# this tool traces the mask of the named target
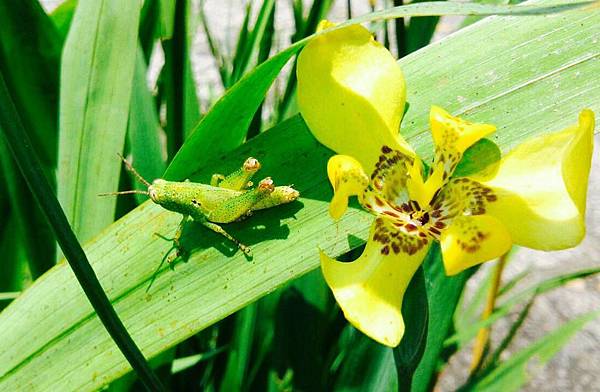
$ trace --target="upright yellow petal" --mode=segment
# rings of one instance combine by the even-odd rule
[[[405,84],[403,75],[395,60],[388,50],[373,39],[370,32],[362,26],[356,25],[333,31],[316,37],[299,54],[297,69],[298,85],[298,102],[301,113],[311,131],[321,143],[340,154],[350,155],[358,159],[369,174],[374,168],[380,153],[380,147],[386,146],[413,156],[412,150],[398,134],[405,103]]]
[[[462,154],[466,149],[482,138],[496,131],[496,127],[492,125],[479,123],[472,123],[457,117],[451,115],[443,109],[434,105],[430,111],[430,124],[433,138],[437,148],[444,149],[454,149]]]
[[[430,123],[432,135],[435,145],[435,155],[433,169],[433,174],[441,177],[443,181],[447,181],[450,177],[467,149],[478,141],[496,130],[495,126],[487,124],[475,123],[471,123],[460,118],[451,115],[440,107],[432,106],[430,112]]]
[[[453,220],[449,227],[442,231],[440,242],[445,269],[448,275],[454,275],[468,268],[483,262],[491,260],[502,255],[510,250],[512,242],[508,230],[498,219],[487,215],[479,215],[475,216],[460,216]]]
[[[401,233],[387,219],[379,217],[375,220],[371,228],[370,236],[363,254],[356,260],[350,263],[338,262],[321,252],[321,263],[323,274],[346,318],[358,329],[373,339],[387,346],[394,347],[398,345],[404,333],[404,323],[401,310],[404,293],[412,277],[423,260],[430,245],[430,240],[416,236]]]
[[[588,181],[593,145],[594,115],[591,110],[582,110],[577,124],[559,132],[536,137],[518,146],[500,161],[494,173],[487,176],[483,174],[472,178],[491,189],[496,199],[485,207],[486,213],[497,217],[508,228],[515,243],[531,248],[545,250],[565,249],[577,245],[582,239],[585,233],[584,215]]]
[[[361,194],[369,184],[369,180],[362,167],[358,161],[350,156],[342,155],[336,155],[329,159],[327,167],[328,176],[334,190],[334,195],[330,204],[330,214],[333,219],[339,219],[347,209],[349,197]]]

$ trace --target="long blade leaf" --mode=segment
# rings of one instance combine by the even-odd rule
[[[61,76],[59,162],[58,169],[58,197],[75,232],[83,241],[88,240],[113,221],[116,202],[114,198],[98,198],[98,193],[117,191],[121,163],[114,156],[123,151],[127,124],[137,45],[138,22],[141,8],[141,1],[93,0],[80,0],[64,47]]]

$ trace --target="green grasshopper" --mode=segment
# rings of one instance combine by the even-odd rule
[[[126,168],[142,183],[147,187],[147,191],[135,190],[107,193],[101,195],[118,195],[136,193],[148,195],[153,202],[170,211],[181,213],[183,217],[173,238],[167,238],[157,234],[162,238],[173,242],[173,246],[165,256],[165,259],[172,250],[176,250],[176,257],[180,256],[183,250],[180,241],[184,225],[191,220],[200,223],[209,229],[222,235],[237,245],[240,250],[247,256],[251,256],[251,250],[224,230],[219,224],[229,223],[243,219],[249,216],[255,211],[269,208],[295,201],[300,193],[291,186],[274,186],[272,179],[267,177],[260,181],[255,189],[251,180],[261,166],[257,159],[250,157],[243,164],[241,168],[226,176],[215,174],[211,177],[210,185],[188,181],[176,182],[157,179],[151,183],[144,179],[123,156],[118,154]]]

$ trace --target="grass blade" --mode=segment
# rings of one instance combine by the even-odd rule
[[[564,285],[572,280],[579,279],[594,275],[600,273],[600,268],[592,268],[554,277],[538,283],[524,290],[510,298],[500,306],[486,319],[470,325],[449,338],[445,343],[447,345],[458,343],[460,347],[464,345],[474,337],[479,329],[488,327],[497,320],[507,315],[515,305],[521,303],[529,298],[533,295],[539,295]]]
[[[154,391],[162,391],[163,387],[149,367],[143,355],[127,332],[103,290],[82,248],[70,227],[65,215],[59,204],[45,175],[35,152],[31,147],[31,143],[23,127],[16,109],[6,87],[3,76],[0,72],[0,127],[7,142],[36,200],[44,212],[54,231],[58,241],[80,284],[98,316],[116,344],[149,390]]]
[[[166,167],[161,151],[161,145],[159,137],[161,130],[153,97],[147,86],[146,76],[147,68],[141,46],[137,52],[128,124],[128,139],[134,167],[142,176],[150,181],[160,177]],[[145,186],[137,181],[133,181],[135,189],[146,190]],[[139,204],[147,199],[142,195],[135,195]]]
[[[45,171],[49,174],[54,172],[57,159],[56,153],[58,125],[58,83],[60,55],[62,47],[62,40],[52,21],[45,13],[37,1],[33,0],[0,2],[0,68],[3,72],[10,94],[23,118],[25,128],[29,134],[34,149],[40,157]],[[56,253],[56,243],[47,222],[28,189],[26,184],[12,158],[4,146],[0,146],[1,153],[0,159],[7,188],[14,214],[18,214],[17,223],[21,228],[24,241],[24,247],[32,277],[36,278],[55,264],[51,257]]]
[[[485,377],[473,385],[468,386],[468,391],[486,391],[511,392],[520,390],[527,381],[529,377],[527,369],[527,365],[532,358],[537,357],[539,365],[543,366],[555,355],[556,355],[569,340],[589,322],[600,316],[600,310],[586,314],[568,322],[519,352],[498,366]]]
[[[117,191],[121,165],[114,155],[123,151],[126,133],[137,44],[137,31],[141,5],[139,0],[122,3],[116,0],[81,0],[77,7],[63,53],[61,80],[60,129],[58,179],[58,197],[75,232],[83,241],[88,240],[113,221],[116,202],[116,198],[99,198],[98,193]]]
[[[164,175],[166,179],[184,179],[190,177],[197,162],[199,156],[209,160],[233,149],[242,143],[252,119],[270,86],[282,68],[292,56],[300,50],[301,44],[289,48],[257,67],[255,71],[245,77],[232,87],[226,97],[216,102],[210,112],[205,115],[184,145],[179,151],[167,169]]]

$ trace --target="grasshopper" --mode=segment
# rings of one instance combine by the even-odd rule
[[[173,242],[173,246],[165,256],[165,259],[172,250],[176,250],[176,257],[180,256],[183,250],[180,243],[180,238],[185,224],[192,220],[225,237],[234,243],[246,256],[251,256],[251,251],[249,247],[243,244],[228,233],[219,225],[241,220],[249,216],[255,211],[269,208],[295,201],[300,193],[291,186],[274,186],[272,179],[267,177],[260,181],[257,187],[253,188],[252,178],[261,166],[258,160],[251,157],[245,160],[241,168],[226,176],[219,174],[213,174],[209,185],[187,181],[181,182],[167,181],[163,179],[156,179],[151,183],[144,179],[123,156],[119,155],[127,170],[131,172],[137,179],[147,187],[147,191],[133,190],[101,194],[102,196],[127,194],[136,193],[148,195],[153,202],[170,211],[180,213],[183,217],[173,238],[168,238],[158,234],[161,238]]]

